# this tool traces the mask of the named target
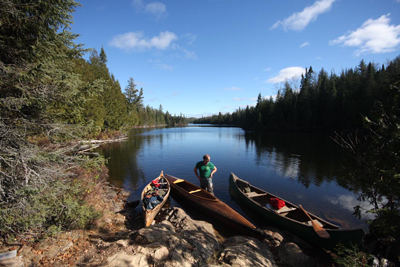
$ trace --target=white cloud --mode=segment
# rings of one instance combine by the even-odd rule
[[[263,70],[263,71],[267,72],[271,70],[271,67],[269,67]]]
[[[233,101],[243,101],[247,100],[247,98],[234,98]]]
[[[155,36],[150,39],[145,39],[142,32],[131,32],[119,35],[113,38],[109,43],[110,45],[121,49],[130,50],[137,50],[141,51],[154,48],[163,50],[168,48],[177,37],[176,34],[168,31],[164,31],[166,32],[162,32],[157,36]]]
[[[375,20],[369,19],[358,29],[329,42],[332,45],[340,45],[352,47],[359,47],[354,53],[358,56],[365,53],[385,53],[395,51],[399,47],[400,43],[400,25],[390,25],[390,14],[386,14]]]
[[[290,67],[280,70],[278,75],[265,81],[265,83],[269,83],[273,84],[277,83],[284,82],[289,79],[294,78],[301,76],[301,74],[304,74],[305,70],[304,68],[300,67]]]
[[[311,44],[307,41],[300,45],[301,49],[302,48]]]
[[[332,5],[336,0],[320,0],[315,2],[312,6],[306,7],[303,11],[293,14],[289,17],[281,21],[276,22],[270,29],[274,29],[279,27],[283,27],[284,31],[289,30],[300,31],[304,29],[310,22],[315,21],[320,14],[324,13],[329,11]]]
[[[144,4],[143,1],[144,0],[132,0],[132,3],[137,12],[143,12],[148,13],[154,16],[158,19],[159,19],[165,16],[167,13],[165,4],[164,4],[160,2],[153,2],[148,4]]]

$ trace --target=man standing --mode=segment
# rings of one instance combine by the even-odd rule
[[[209,192],[214,195],[213,190],[213,185],[212,181],[213,175],[217,170],[217,168],[214,164],[210,162],[210,156],[207,154],[203,156],[203,161],[201,161],[197,162],[196,167],[195,165],[194,171],[196,175],[200,182],[200,186],[201,188],[206,190]],[[200,177],[197,171],[199,169]]]

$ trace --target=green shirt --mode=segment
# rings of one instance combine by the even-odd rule
[[[203,161],[199,161],[194,168],[199,169],[200,174],[200,178],[205,179],[205,178],[209,178],[213,169],[215,168],[214,164],[210,162],[209,161],[207,165],[205,165]]]

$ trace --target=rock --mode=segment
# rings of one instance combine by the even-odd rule
[[[135,252],[140,253],[152,258],[155,261],[160,261],[164,260],[164,261],[168,258],[169,254],[169,251],[167,247],[157,242],[145,247],[141,246],[138,246],[137,249],[134,249]]]
[[[268,245],[262,243],[258,240],[254,238],[250,237],[239,236],[235,236],[228,239],[225,243],[226,247],[220,255],[219,262],[223,263],[227,263],[232,266],[252,266],[269,267],[273,267],[278,266],[275,262],[273,255],[268,246]]]
[[[149,265],[146,255],[140,253],[132,255],[129,255],[125,252],[118,252],[112,256],[107,259],[107,263],[104,267],[148,267]]]
[[[273,246],[278,247],[284,239],[282,235],[280,233],[269,230],[264,230],[264,232],[266,235],[268,240]]]
[[[170,259],[165,264],[165,266],[192,266],[193,264],[206,263],[221,247],[214,233],[212,225],[203,221],[196,221],[192,219],[180,208],[172,208],[167,211],[166,219],[159,224],[140,229],[133,237],[134,244],[133,251],[139,253],[149,256],[156,261],[165,260],[168,256]],[[176,265],[178,261],[182,265]]]
[[[305,266],[303,267],[315,266],[315,264],[312,259],[307,256],[303,252],[295,243],[289,242],[287,243],[283,243],[277,248],[278,256],[280,260],[280,263],[285,266],[293,266],[300,267]]]
[[[162,222],[164,223],[148,226],[150,227],[143,228],[137,231],[133,238],[134,242],[138,244],[149,244],[154,242],[158,242],[163,244],[167,243],[171,240],[169,239],[174,239],[175,234],[175,230],[171,223],[166,222]]]
[[[0,260],[0,267],[24,267],[25,265],[23,261],[22,257],[18,256],[18,257],[11,258],[3,260]]]

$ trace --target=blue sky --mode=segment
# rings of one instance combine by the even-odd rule
[[[302,71],[310,66],[318,73],[321,69],[338,74],[344,69],[355,68],[362,59],[382,65],[400,55],[400,0],[252,0],[153,0],[84,0],[74,14],[73,32],[81,35],[76,42],[84,44],[86,48],[105,49],[108,59],[108,68],[120,82],[123,92],[131,76],[139,88],[143,88],[145,104],[157,109],[162,104],[163,110],[175,115],[183,114],[187,117],[198,117],[230,112],[255,104],[259,93],[264,97],[274,96],[287,78],[296,88]]]

